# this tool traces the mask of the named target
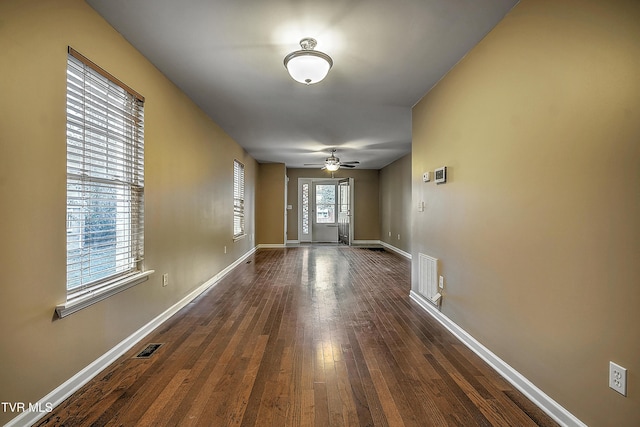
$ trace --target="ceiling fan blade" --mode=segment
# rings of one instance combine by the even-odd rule
[[[340,166],[341,167],[351,168],[355,168],[355,165],[341,163]]]
[[[313,164],[305,163],[304,166],[323,166],[324,164],[325,163],[321,164]]]
[[[348,164],[358,164],[361,162],[357,161],[348,161],[346,162],[341,162],[341,165]]]

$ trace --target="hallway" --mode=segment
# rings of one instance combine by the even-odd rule
[[[409,299],[410,261],[383,250],[337,246],[303,246],[283,249],[261,249],[212,288],[205,292],[38,423],[42,425],[206,426],[251,425],[296,426],[550,426],[557,425]],[[149,359],[132,358],[151,342],[163,344]]]

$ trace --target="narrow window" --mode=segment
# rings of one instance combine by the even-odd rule
[[[234,199],[233,226],[233,236],[235,240],[245,235],[244,195],[245,189],[245,182],[244,165],[238,161],[234,159],[234,180],[233,195]]]
[[[66,283],[68,300],[108,287],[112,287],[142,271],[143,248],[144,208],[144,98],[133,91],[77,52],[69,48],[67,67],[67,226],[67,279]]]
[[[302,233],[306,235],[310,234],[309,219],[310,221],[309,210],[309,206],[310,202],[309,197],[310,183],[303,183],[302,186]]]

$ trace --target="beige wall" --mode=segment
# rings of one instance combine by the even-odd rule
[[[259,244],[276,244],[280,245],[285,244],[285,203],[286,169],[285,164],[281,163],[274,164],[259,164],[258,171],[258,188],[256,200],[256,242]]]
[[[35,402],[190,292],[229,265],[253,247],[255,190],[257,163],[90,8],[82,0],[3,0],[0,4],[0,197],[2,204],[0,227],[0,269],[3,273],[0,288],[0,399],[4,402]],[[54,320],[54,307],[65,300],[65,161],[65,134],[66,54],[70,45],[146,97],[145,117],[146,169],[145,211],[145,266],[156,271],[148,281],[61,320]],[[247,238],[234,243],[232,239],[232,182],[234,157],[246,164]],[[18,415],[0,412],[0,425]],[[161,273],[169,273],[169,287],[161,287]]]
[[[380,170],[380,240],[408,253],[411,253],[411,216],[414,210],[412,202],[411,175],[412,166],[411,155],[406,155]]]
[[[377,170],[357,169],[341,169],[334,173],[335,178],[354,178],[354,240],[380,240],[379,221],[379,175]],[[287,240],[298,240],[298,178],[330,178],[330,174],[326,171],[308,168],[304,169],[288,168],[287,175],[289,179],[287,204],[292,205],[292,209],[287,211]]]
[[[413,113],[413,204],[425,201],[426,211],[414,214],[413,257],[422,252],[439,258],[446,283],[442,312],[589,426],[640,426],[640,1],[524,0],[415,107]],[[629,396],[625,398],[608,388],[608,361],[615,361],[628,369]],[[449,168],[449,181],[443,185],[421,182],[422,173],[444,165]]]

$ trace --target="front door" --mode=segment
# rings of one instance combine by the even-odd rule
[[[313,186],[313,217],[312,215],[313,228],[312,233],[314,242],[330,242],[334,243],[338,242],[338,210],[337,206],[338,196],[337,185],[335,181],[314,181]]]

